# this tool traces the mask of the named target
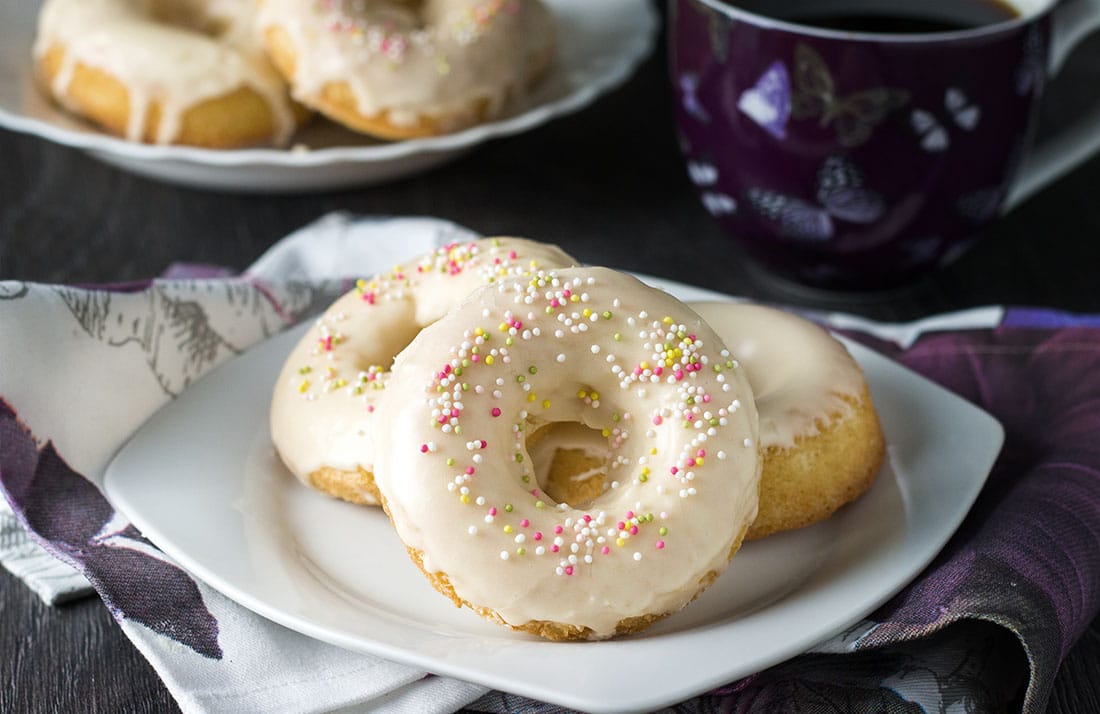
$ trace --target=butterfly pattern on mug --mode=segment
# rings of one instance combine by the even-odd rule
[[[821,127],[834,126],[838,142],[842,147],[851,148],[863,144],[871,137],[876,127],[888,116],[909,103],[909,93],[902,89],[878,87],[840,95],[832,74],[819,53],[807,44],[801,43],[795,46],[792,103],[793,116],[797,119],[817,118]]]
[[[867,225],[877,222],[886,211],[886,203],[880,194],[865,187],[863,174],[849,159],[840,155],[832,155],[825,160],[817,174],[815,201],[790,196],[763,188],[751,188],[746,191],[746,199],[756,212],[777,225],[782,236],[819,243],[833,238],[836,233],[836,221]]]
[[[736,200],[727,194],[715,189],[719,176],[717,168],[711,163],[699,160],[690,160],[687,165],[690,179],[701,191],[701,199],[704,206],[714,217],[733,214],[737,211],[738,205]]]
[[[947,126],[949,120],[943,120],[931,111],[917,108],[913,110],[910,116],[910,124],[920,139],[920,146],[925,152],[938,153],[946,151],[951,146],[951,136]],[[975,103],[959,88],[950,87],[945,91],[944,108],[954,125],[968,132],[974,131],[980,122],[982,114],[980,107]]]
[[[686,113],[702,123],[710,124],[710,116],[697,97],[700,79],[697,73],[691,72],[686,72],[680,75],[678,82],[681,93],[681,101],[683,109]]]
[[[786,138],[786,127],[791,114],[791,85],[789,73],[784,63],[778,60],[770,65],[753,86],[741,93],[737,106],[740,111],[776,139],[782,140]]]

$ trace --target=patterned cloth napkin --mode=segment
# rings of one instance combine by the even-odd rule
[[[50,603],[96,592],[186,712],[362,710],[445,712],[465,707],[485,711],[557,711],[557,707],[336,648],[278,626],[242,608],[177,567],[106,502],[98,487],[111,456],[145,419],[213,367],[325,306],[359,276],[373,273],[450,241],[473,237],[468,230],[438,220],[413,218],[370,220],[331,215],[283,240],[240,277],[209,266],[181,266],[148,283],[91,288],[0,282],[0,487],[11,510],[0,507],[0,562]],[[679,711],[917,711],[991,711],[1021,702],[1027,712],[1044,709],[1058,665],[1100,607],[1100,383],[1100,319],[1033,310],[987,308],[901,325],[880,325],[835,314],[823,319],[996,415],[1006,427],[1006,445],[975,508],[939,557],[908,588],[867,618],[800,657],[683,703]]]

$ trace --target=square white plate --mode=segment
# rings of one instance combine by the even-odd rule
[[[339,502],[302,487],[280,464],[268,435],[268,410],[275,377],[304,326],[266,342],[207,376],[154,416],[121,450],[105,474],[107,496],[144,534],[190,572],[245,607],[299,632],[331,643],[518,694],[592,712],[613,712],[655,708],[677,702],[794,656],[859,620],[903,587],[936,555],[972,506],[1001,447],[1004,432],[995,419],[964,400],[870,350],[848,343],[866,373],[888,442],[888,459],[871,491],[820,525],[746,544],[729,569],[693,604],[638,636],[598,643],[552,643],[513,633],[456,607],[434,591],[408,558],[382,511]],[[722,298],[696,288],[656,281],[685,300]]]

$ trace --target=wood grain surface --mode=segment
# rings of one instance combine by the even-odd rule
[[[1100,313],[1100,159],[1089,162],[1001,220],[968,256],[924,282],[893,295],[862,298],[794,294],[755,272],[716,227],[695,196],[678,153],[663,55],[659,51],[628,84],[580,114],[555,121],[521,136],[490,142],[462,159],[428,174],[378,187],[310,195],[242,196],[177,188],[122,173],[80,153],[35,138],[0,131],[0,278],[73,283],[114,282],[150,278],[174,261],[193,261],[244,268],[280,237],[329,211],[397,215],[431,215],[453,220],[485,234],[517,234],[557,243],[584,261],[651,273],[731,293],[896,321],[993,302],[1043,306]],[[95,598],[49,608],[6,572],[0,571],[0,712],[169,712],[178,710],[163,685]],[[1076,53],[1051,88],[1040,126],[1047,133],[1100,103],[1100,42],[1092,40]],[[1100,623],[1095,623],[1068,656],[1059,676],[1048,710],[1061,713],[1100,712]]]

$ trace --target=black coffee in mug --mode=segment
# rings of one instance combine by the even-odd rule
[[[974,28],[1010,20],[1020,16],[1019,11],[1006,0],[811,0],[779,2],[772,0],[729,0],[731,4],[751,12],[804,25],[851,32],[906,34],[947,32]]]

